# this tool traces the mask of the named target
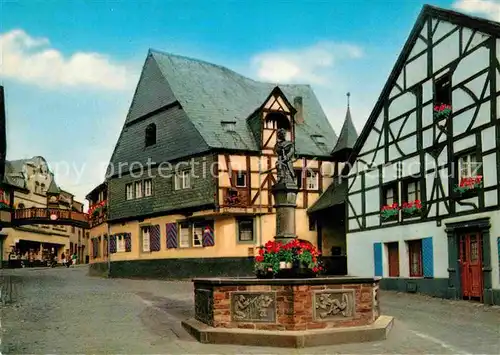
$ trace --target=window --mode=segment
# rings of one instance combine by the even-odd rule
[[[146,127],[145,134],[145,145],[146,147],[151,146],[156,144],[156,126],[153,122]]]
[[[46,191],[46,185],[43,183],[42,183],[40,188],[41,192],[41,193],[45,193]]]
[[[125,252],[126,250],[126,248],[125,237],[121,235],[117,235],[119,236],[116,236],[116,251],[119,252]]]
[[[148,226],[144,226],[146,227],[141,227],[142,241],[142,251],[145,252],[149,252],[150,250],[150,227]]]
[[[451,105],[451,73],[448,73],[435,80],[435,105],[438,105],[442,104]]]
[[[247,176],[246,172],[242,171],[239,171],[235,173],[236,187],[246,187],[246,182]]]
[[[234,132],[236,129],[236,122],[232,121],[224,121],[220,123],[226,132]]]
[[[205,225],[199,224],[194,224],[193,228],[192,241],[192,246],[196,247],[200,247],[203,246],[202,239],[204,229]]]
[[[39,193],[40,191],[40,184],[37,180],[35,183],[35,193]]]
[[[316,221],[313,219],[309,217],[309,231],[313,231],[316,230]]]
[[[249,242],[254,240],[253,231],[253,219],[248,218],[246,219],[242,219],[238,220],[238,240],[242,242]]]
[[[393,242],[391,243],[386,243],[388,256],[389,270],[389,277],[399,277],[399,249],[398,242]]]
[[[295,169],[295,173],[297,185],[297,186],[300,190],[302,187],[303,176],[302,175],[302,169]]]
[[[395,203],[399,203],[397,187],[397,183],[395,182],[384,186],[383,188],[383,194],[382,199],[384,207],[385,206],[389,205],[389,206]]]
[[[144,196],[147,197],[152,195],[152,179],[146,179],[148,180],[144,180]]]
[[[312,171],[307,171],[307,180],[306,178],[307,188],[309,190],[317,190],[318,188],[318,175],[316,172]]]
[[[190,231],[189,224],[187,223],[181,223],[179,226],[179,247],[190,247]]]
[[[133,186],[130,182],[129,184],[126,184],[126,198],[127,200],[131,200],[134,199],[134,195]]]
[[[175,179],[175,189],[177,190],[190,188],[190,174],[188,170],[184,170],[176,174]]]
[[[74,232],[75,234],[76,230],[75,225],[74,227],[73,225],[71,230],[73,234]]]
[[[18,209],[24,209],[25,207],[26,206],[22,203],[19,203],[18,205]]]
[[[465,178],[475,177],[478,173],[480,165],[477,161],[475,154],[467,154],[459,157],[458,162],[458,182]]]
[[[407,242],[408,246],[409,260],[410,277],[423,277],[422,262],[422,240],[413,240]]]
[[[404,201],[407,202],[411,202],[422,199],[421,198],[420,181],[416,180],[408,180],[403,183],[404,193]]]
[[[143,194],[143,188],[142,183],[140,180],[139,182],[135,182],[135,198],[141,198]]]

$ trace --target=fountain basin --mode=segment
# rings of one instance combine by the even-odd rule
[[[384,339],[393,322],[392,317],[381,316],[378,299],[379,282],[378,278],[342,277],[318,277],[305,279],[209,278],[198,278],[193,280],[195,296],[195,318],[183,322],[183,327],[201,342],[296,347],[333,344]]]

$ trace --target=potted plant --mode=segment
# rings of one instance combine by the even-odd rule
[[[387,205],[382,207],[381,212],[381,217],[385,220],[390,219],[388,218],[394,217],[398,215],[399,209],[398,203],[394,203],[391,205]]]
[[[452,112],[452,108],[451,105],[443,104],[439,104],[441,105],[435,105],[434,108],[434,116],[436,120],[447,119],[451,113]]]
[[[414,200],[416,201],[405,202],[402,204],[401,209],[406,216],[412,216],[420,213],[422,209],[421,201],[419,200]]]
[[[461,194],[478,188],[481,187],[482,183],[482,177],[483,176],[479,175],[478,176],[470,177],[466,177],[461,179],[459,184],[454,188],[454,191],[459,193]]]

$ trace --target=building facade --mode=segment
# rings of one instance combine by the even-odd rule
[[[88,249],[84,237],[88,228],[85,214],[83,212],[83,204],[75,200],[73,195],[60,189],[57,185],[44,157],[37,156],[30,159],[9,161],[5,162],[4,190],[5,208],[2,212],[10,215],[10,220],[2,230],[3,240],[2,256],[4,265],[10,259],[14,258],[28,261],[32,259],[34,265],[46,265],[45,261],[54,253],[60,261],[63,253],[67,255],[75,252],[79,257],[79,261],[83,262]],[[67,222],[71,215],[73,219],[77,219],[81,222],[69,226]]]
[[[383,276],[381,287],[407,292],[420,292],[436,296],[457,299],[476,299],[487,304],[500,304],[500,277],[499,270],[500,222],[499,199],[500,155],[499,84],[500,24],[425,5],[356,144],[349,167],[347,210],[347,226],[348,272],[354,276]]]
[[[294,142],[297,156],[294,166],[299,187],[296,216],[298,237],[318,245],[316,225],[307,215],[307,210],[331,182],[334,164],[330,154],[336,142],[336,136],[311,88],[306,85],[275,85],[253,81],[226,68],[197,60],[150,50],[126,120],[110,162],[107,182],[88,195],[90,205],[105,205],[107,222],[96,223],[90,232],[93,250],[91,261],[97,270],[106,260],[109,247],[112,275],[131,276],[188,277],[195,275],[244,275],[253,273],[253,259],[257,247],[274,237],[275,219],[271,189],[276,180],[274,148],[277,128],[284,128],[290,140]]]

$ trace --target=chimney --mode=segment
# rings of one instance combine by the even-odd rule
[[[295,123],[298,124],[302,124],[304,123],[303,106],[303,101],[301,96],[298,96],[294,98],[294,106],[297,112],[296,111],[295,118]]]
[[[4,90],[3,86],[0,86],[0,183],[3,182],[5,171],[6,149],[7,149],[6,134],[6,120],[5,103]]]

